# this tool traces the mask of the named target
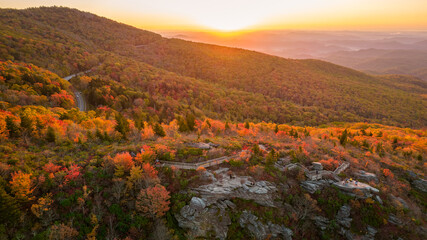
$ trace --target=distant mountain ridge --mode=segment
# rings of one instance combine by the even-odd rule
[[[0,9],[0,16],[0,59],[27,62],[50,70],[62,76],[91,68],[95,68],[91,74],[101,80],[115,85],[113,97],[122,100],[119,109],[135,115],[135,108],[141,107],[141,111],[151,111],[166,118],[189,111],[196,114],[232,120],[243,120],[286,122],[302,125],[314,125],[335,121],[369,121],[402,126],[423,127],[427,126],[426,99],[427,89],[421,80],[413,79],[402,81],[405,77],[374,76],[329,63],[317,60],[291,60],[246,50],[165,38],[157,34],[139,29],[88,13],[73,9],[58,7],[45,7],[22,10]],[[146,98],[148,103],[142,107],[134,104],[137,98]],[[94,101],[93,106],[105,103]]]

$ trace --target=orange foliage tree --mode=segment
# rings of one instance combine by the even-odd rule
[[[125,153],[118,153],[113,159],[114,166],[117,168],[121,168],[122,169],[126,172],[129,172],[132,167],[134,166],[134,161],[133,163],[132,156],[127,152],[123,152]]]
[[[136,205],[136,209],[147,216],[161,218],[169,209],[170,200],[169,202],[170,197],[169,193],[164,186],[158,184],[153,187],[149,187],[141,190],[137,198]]]
[[[150,163],[154,161],[156,157],[156,153],[150,147],[146,145],[144,145],[141,150],[141,152],[136,155],[135,160],[138,163]]]
[[[29,196],[31,195],[34,189],[32,188],[31,187],[32,183],[31,182],[31,178],[32,174],[31,173],[27,174],[20,171],[19,171],[17,172],[12,173],[12,179],[10,182],[12,191],[18,199],[25,200],[30,200],[33,198]]]

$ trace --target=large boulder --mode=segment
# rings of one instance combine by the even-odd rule
[[[395,207],[400,208],[409,209],[409,207],[406,201],[400,197],[397,197],[391,194],[390,193],[390,198],[392,203]]]
[[[212,148],[212,145],[208,143],[199,142],[197,143],[189,143],[188,146],[195,148],[201,149],[204,150],[208,150]]]
[[[190,207],[197,210],[201,210],[205,208],[206,206],[206,204],[204,200],[200,198],[196,197],[193,197],[190,202]]]
[[[228,230],[228,226],[231,224],[231,220],[229,217],[225,208],[218,208],[215,204],[208,208],[205,201],[201,198],[193,197],[188,205],[184,206],[180,211],[180,213],[175,215],[175,219],[176,218],[180,227],[188,230],[188,238],[191,239],[198,237],[202,237],[206,236],[208,232],[214,232],[217,239],[226,239]]]
[[[402,221],[393,214],[390,214],[388,220],[388,222],[394,225],[400,226],[401,224],[402,226]]]
[[[236,176],[232,178],[227,177],[226,172],[228,171],[219,171],[219,170],[215,172],[218,180],[209,184],[203,185],[193,189],[196,192],[201,195],[204,200],[205,198],[207,202],[207,206],[217,202],[219,200],[235,198],[240,198],[248,200],[253,200],[259,204],[264,206],[275,207],[276,205],[274,201],[277,188],[274,184],[266,181],[262,181],[254,182],[252,178],[247,176]]]
[[[329,219],[325,218],[327,217],[320,216],[317,216],[313,217],[313,219],[315,223],[315,225],[321,229],[322,230],[323,230],[327,229],[330,223]]]
[[[378,180],[377,176],[373,173],[366,172],[362,170],[360,170],[360,171],[354,174],[358,179],[368,182],[372,181],[377,182],[378,182]]]
[[[423,192],[427,192],[427,181],[423,179],[420,179],[413,181],[412,184],[416,189]]]
[[[350,214],[351,208],[349,205],[343,205],[339,210],[337,213],[336,217],[337,223],[338,223],[343,226],[347,228],[350,228],[351,224],[352,218],[350,218]]]
[[[364,235],[363,240],[374,240],[375,238],[376,233],[378,232],[377,229],[373,228],[373,227],[368,225],[367,228],[367,232],[365,236]]]
[[[215,174],[213,174],[208,170],[204,171],[203,170],[200,176],[200,180],[207,181],[215,181],[217,180],[214,175]]]
[[[323,180],[316,181],[308,180],[309,181],[305,181],[300,184],[302,188],[312,194],[319,190],[323,189],[326,186],[330,184],[327,181]]]
[[[254,215],[250,212],[245,210],[242,213],[239,220],[240,227],[247,229],[248,231],[255,239],[260,240],[267,239],[271,237],[275,238],[279,238],[288,240],[292,240],[293,231],[281,225],[274,224],[270,222],[263,224],[262,222],[258,221],[258,217]]]

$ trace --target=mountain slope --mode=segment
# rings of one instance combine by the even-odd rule
[[[140,92],[147,93],[156,99],[163,98],[163,103],[172,98],[176,102],[162,107],[169,117],[173,117],[175,110],[180,115],[187,108],[199,114],[235,120],[251,119],[257,121],[291,122],[295,124],[319,124],[332,121],[371,121],[404,126],[423,127],[427,123],[426,100],[421,96],[427,94],[427,89],[416,80],[400,81],[395,78],[376,77],[325,62],[314,60],[294,60],[281,58],[242,49],[229,48],[174,39],[167,39],[155,34],[74,9],[52,7],[21,10],[1,10],[0,25],[2,50],[0,59],[8,59],[33,63],[62,75],[87,69],[108,62],[95,68],[93,75],[105,80],[112,81]],[[185,102],[183,96],[189,93],[180,84],[194,87],[200,91],[196,98],[188,98]],[[134,108],[134,97],[121,93],[123,102],[121,108]],[[170,86],[161,92],[150,90],[149,85],[156,86]],[[141,71],[122,66],[124,62],[137,66]],[[172,96],[170,89],[174,89],[180,93]],[[211,104],[208,111],[204,103]],[[262,112],[249,108],[262,108]],[[244,105],[248,112],[238,107]],[[114,67],[113,61],[117,63],[119,67]],[[201,100],[200,95],[208,96]],[[250,98],[241,98],[244,94]]]
[[[425,80],[427,79],[426,71],[427,73],[427,68],[425,64],[427,61],[427,51],[422,49],[418,50],[409,50],[403,49],[399,50],[379,49],[363,49],[365,50],[353,51],[338,51],[323,58],[327,61],[338,63],[353,68],[380,74],[409,74]]]

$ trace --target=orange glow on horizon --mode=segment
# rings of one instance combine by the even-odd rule
[[[219,35],[228,36],[244,31],[276,30],[291,29],[289,30],[395,30],[399,31],[410,30],[427,30],[427,0],[421,0],[288,0],[219,0],[212,2],[193,0],[182,0],[178,1],[164,0],[151,1],[147,0],[56,0],[54,5],[65,6],[93,13],[144,29],[158,31],[202,31],[211,32]],[[20,8],[35,7],[46,5],[46,1],[40,0],[29,1],[25,0],[0,0],[0,7]]]

